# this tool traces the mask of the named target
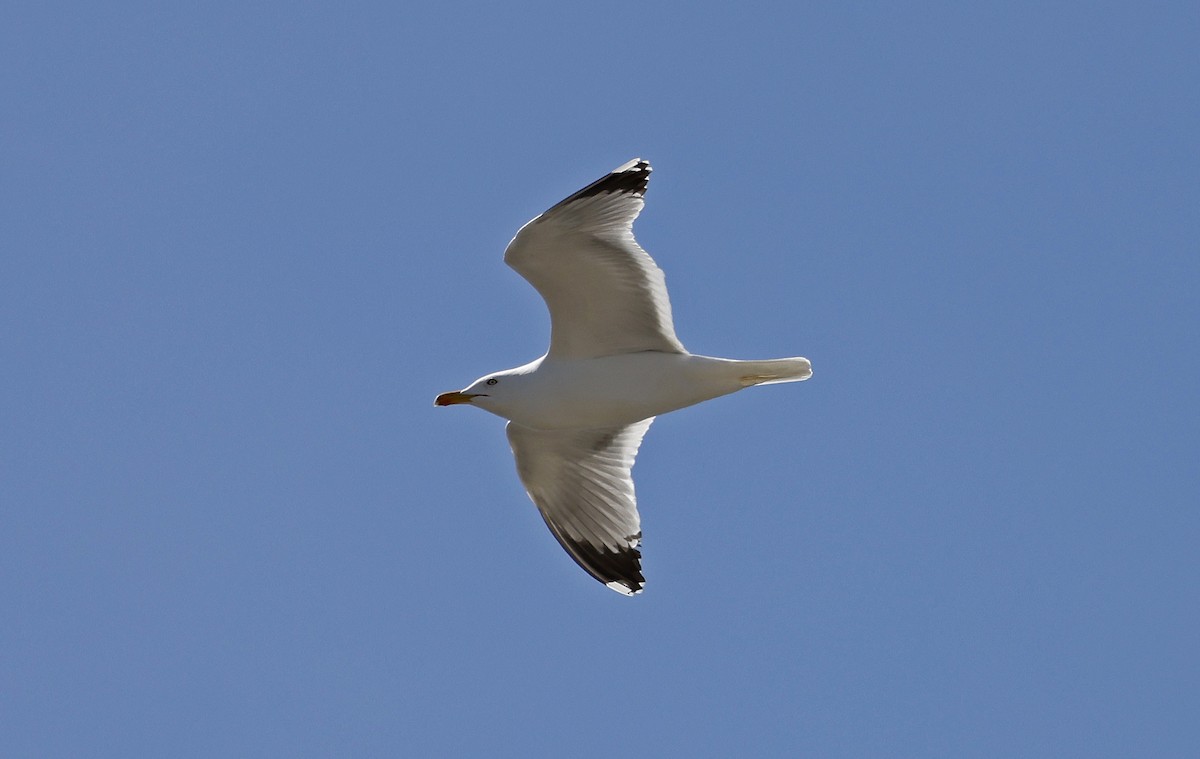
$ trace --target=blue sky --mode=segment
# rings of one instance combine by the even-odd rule
[[[1200,737],[1199,394],[1200,187],[1197,10],[1195,3],[577,4],[212,3],[196,6],[122,3],[9,4],[0,19],[0,248],[0,752],[7,756],[702,756],[939,757],[1194,756]],[[559,548],[520,488],[498,418],[468,409],[434,409],[433,395],[541,355],[549,323],[537,294],[500,260],[514,230],[552,203],[636,155],[656,167],[636,234],[667,273],[680,339],[696,353],[748,358],[806,354],[816,369],[811,382],[751,390],[659,419],[634,469],[642,508],[647,592],[628,600],[591,581]]]

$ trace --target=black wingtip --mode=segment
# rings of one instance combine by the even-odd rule
[[[641,568],[641,554],[637,547],[632,547],[614,551],[610,549],[597,547],[584,542],[574,542],[569,545],[568,552],[572,559],[596,579],[612,589],[627,595],[633,595],[642,591],[645,581]]]
[[[613,590],[629,596],[642,592],[645,581],[641,568],[641,554],[639,549],[641,532],[629,537],[630,545],[616,549],[596,546],[588,542],[570,539],[549,520],[545,520],[551,531],[568,554],[578,565],[594,578]]]
[[[642,592],[645,581],[641,568],[641,555],[639,550],[632,549],[612,553],[605,552],[588,556],[590,566],[586,567],[600,581],[610,588],[625,595],[634,595]]]
[[[636,158],[617,168],[608,174],[561,201],[558,205],[562,205],[573,201],[603,193],[619,192],[632,194],[639,197],[644,196],[652,168],[648,162],[640,158]]]

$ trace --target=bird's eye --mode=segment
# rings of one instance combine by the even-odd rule
[[[495,385],[498,383],[498,379],[494,378],[489,378],[486,382],[485,384],[491,386]]]

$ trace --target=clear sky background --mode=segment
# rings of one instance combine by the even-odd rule
[[[1200,298],[1200,7],[1195,3],[429,3],[115,3],[8,3],[0,19],[0,751],[6,757],[783,756],[848,757],[1194,757],[1200,745]],[[549,323],[538,295],[500,260],[515,229],[551,204],[636,155],[655,166],[637,236],[668,274],[679,336],[693,352],[743,358],[808,355],[816,368],[811,382],[755,389],[661,418],[648,435],[635,471],[643,515],[646,593],[625,599],[587,577],[556,544],[519,486],[499,419],[469,408],[434,409],[433,395],[541,355]]]

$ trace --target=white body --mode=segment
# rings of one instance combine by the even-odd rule
[[[766,361],[742,361],[687,354],[644,351],[596,358],[558,359],[544,356],[527,365],[481,378],[464,392],[476,394],[473,405],[527,427],[546,430],[589,429],[626,425],[722,396],[753,385],[806,379],[811,373],[807,360],[801,358]],[[486,383],[492,378],[498,380],[493,387]]]

